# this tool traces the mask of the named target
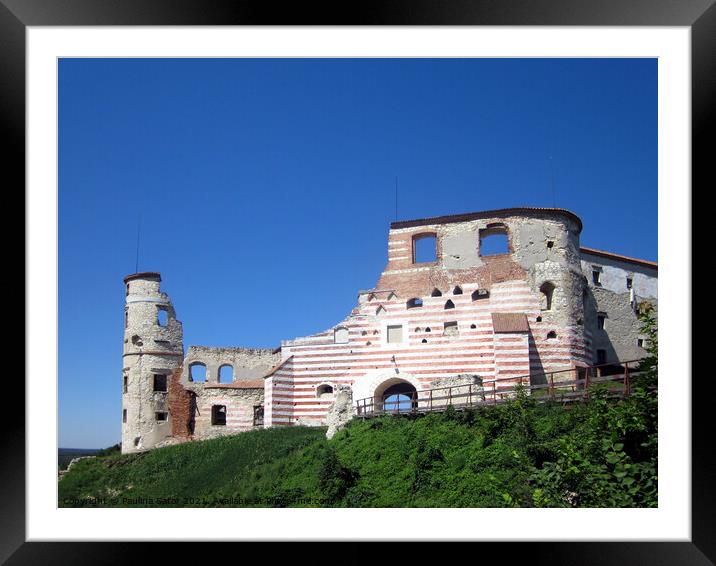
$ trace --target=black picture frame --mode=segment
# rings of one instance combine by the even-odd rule
[[[365,1],[354,5],[333,3],[329,6],[294,3],[278,6],[271,2],[224,0],[49,0],[0,0],[0,111],[7,148],[4,154],[5,172],[13,172],[18,186],[25,183],[25,39],[27,26],[150,25],[422,25],[685,26],[691,27],[692,81],[692,187],[711,187],[715,185],[709,141],[714,140],[714,102],[716,98],[716,7],[713,0],[531,0],[456,0],[452,1],[418,0]],[[716,498],[711,419],[709,415],[709,379],[692,380],[692,538],[690,542],[570,542],[518,543],[507,549],[505,543],[481,543],[480,560],[496,557],[518,559],[517,554],[533,563],[570,564],[713,564],[716,560]],[[4,420],[0,487],[0,559],[8,564],[127,563],[156,544],[25,542],[25,431],[24,404],[14,397],[14,404],[20,407],[20,414]],[[373,551],[362,547],[357,553],[347,549],[338,550],[343,563],[361,561]],[[185,545],[162,545],[161,552],[166,561],[175,553],[186,552]],[[272,545],[273,559],[287,558],[290,552]],[[402,550],[401,558],[405,560],[420,547]],[[685,366],[681,380],[691,379],[691,368]]]

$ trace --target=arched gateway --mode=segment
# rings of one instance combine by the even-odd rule
[[[380,385],[376,390],[374,394],[374,402],[376,410],[392,413],[410,412],[418,407],[418,397],[416,388],[410,382],[397,378],[393,378],[388,380]]]
[[[358,414],[362,413],[361,406],[367,412],[406,413],[419,408],[420,394],[423,388],[420,382],[410,374],[393,375],[382,372],[375,372],[360,379],[353,385],[354,395],[354,401]]]

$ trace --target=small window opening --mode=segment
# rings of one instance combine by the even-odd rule
[[[552,241],[547,241],[547,247],[548,249],[552,249],[554,245],[554,242]]]
[[[425,331],[426,333],[430,333],[431,332],[431,328],[430,327],[426,327]]]
[[[552,310],[553,297],[555,288],[554,284],[550,282],[546,282],[541,285],[540,289],[541,295],[541,309],[544,311],[548,311]]]
[[[153,392],[167,392],[167,375],[163,374],[153,374]]]
[[[128,282],[125,286],[125,296],[128,296],[129,294],[129,284]]]
[[[387,343],[402,343],[403,329],[402,325],[392,325],[387,327]]]
[[[126,329],[128,326],[128,311],[129,310],[125,309],[124,316],[124,325]]]
[[[480,244],[479,255],[484,256],[507,254],[509,253],[509,241],[507,227],[501,224],[495,224],[479,231]]]
[[[155,418],[157,422],[166,421],[167,419],[167,412],[156,412],[155,414]]]
[[[166,327],[168,323],[168,312],[165,308],[159,307],[157,313],[157,319],[158,325],[162,327]]]
[[[122,416],[122,422],[125,423],[127,422],[127,409],[123,409]]]
[[[362,336],[365,336],[369,333],[365,330],[364,329],[361,333]]]
[[[453,290],[453,295],[459,295],[463,294],[463,292],[460,286],[456,286]]]
[[[472,293],[471,296],[472,300],[475,301],[488,298],[489,296],[489,291],[486,289],[478,289]]]
[[[422,330],[418,327],[416,327],[414,331],[416,333],[418,333]]]
[[[606,313],[601,312],[597,314],[597,328],[601,330],[605,330],[606,317],[607,319]]]
[[[334,391],[333,387],[327,384],[324,384],[319,386],[316,390],[316,394],[318,398],[329,397],[333,395]]]
[[[258,406],[254,406],[253,411],[253,426],[263,426],[264,422],[264,408],[262,404]]]
[[[550,331],[547,335],[547,339],[555,339],[557,338],[557,334],[556,331]]]
[[[431,296],[434,297],[438,297],[442,296],[442,292],[438,289],[436,288],[432,290]]]
[[[128,377],[129,376],[125,375],[123,377],[123,393],[127,393],[128,391]]]
[[[454,321],[444,323],[444,336],[455,336],[459,335],[458,322]]]
[[[413,263],[420,263],[437,262],[437,243],[435,234],[421,234],[413,237]]]
[[[583,319],[579,318],[577,321],[577,325],[583,325]]]
[[[211,424],[218,426],[226,426],[226,405],[213,405],[212,408]]]
[[[427,344],[427,339],[422,339],[421,343],[426,344]]]
[[[475,323],[471,324],[470,327],[471,329],[475,329],[477,328]]]
[[[409,309],[414,308],[418,308],[423,306],[423,302],[422,299],[418,298],[413,298],[407,301],[407,308]]]
[[[606,350],[602,349],[597,349],[596,354],[597,352],[597,364],[602,364],[606,363]]]
[[[344,327],[339,327],[334,330],[334,343],[340,344],[349,343],[349,330]]]
[[[536,322],[542,322],[542,320],[543,320],[541,316],[537,316],[539,317],[536,317]]]
[[[202,363],[195,363],[190,365],[189,369],[190,376],[189,374],[190,381],[195,382],[206,382],[206,366]]]
[[[233,366],[228,364],[224,364],[219,369],[219,383],[233,383]]]
[[[631,277],[627,277],[626,280],[626,288],[630,290],[633,286],[633,280]]]
[[[141,437],[135,437],[134,442],[134,444],[135,448],[139,448],[141,445]]]
[[[592,278],[593,284],[597,286],[601,286],[601,270],[595,269],[593,270],[592,271]]]
[[[638,338],[637,341],[637,346],[640,348],[645,348],[646,343],[645,339],[641,338]]]
[[[454,303],[450,300],[448,300],[445,304],[444,308],[445,310],[454,309],[455,307]]]

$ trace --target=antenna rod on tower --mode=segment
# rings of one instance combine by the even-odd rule
[[[396,175],[395,180],[395,221],[399,220],[398,219],[398,178]]]
[[[556,208],[555,188],[554,185],[554,169],[553,162],[551,154],[549,157],[550,165],[550,170],[551,178],[550,182],[551,186],[552,204],[553,208]]]
[[[137,240],[136,251],[135,273],[139,273],[138,267],[139,255],[140,241],[141,219],[141,211],[138,216]]]

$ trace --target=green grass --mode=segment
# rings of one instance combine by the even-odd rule
[[[640,390],[631,398],[607,400],[604,388],[595,388],[592,400],[565,407],[558,403],[538,403],[523,394],[508,403],[460,412],[452,410],[420,416],[385,416],[375,419],[354,421],[330,441],[325,439],[325,428],[289,427],[256,430],[229,437],[162,448],[136,455],[111,454],[78,462],[59,483],[59,506],[222,506],[459,507],[548,506],[627,507],[656,505],[656,393]]]

